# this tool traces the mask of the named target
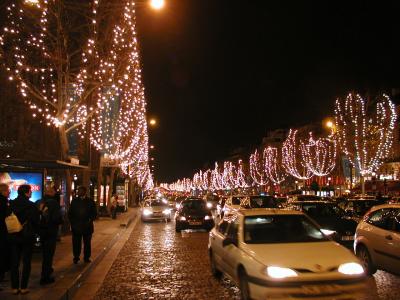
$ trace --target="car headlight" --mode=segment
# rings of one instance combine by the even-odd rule
[[[176,203],[178,204],[175,205],[177,210],[178,209],[180,208],[180,204]]]
[[[206,215],[204,218],[204,220],[210,220],[213,218],[210,216]]]
[[[270,277],[274,278],[279,279],[290,277],[297,277],[298,275],[295,271],[289,268],[286,268],[274,266],[270,266],[266,268],[266,274]]]
[[[186,217],[182,216],[178,219],[180,219],[180,221],[186,221]]]
[[[152,214],[152,211],[148,209],[144,209],[143,211],[143,215],[147,216]]]
[[[332,235],[336,233],[337,232],[332,230],[326,229],[321,229],[321,232],[326,235],[328,236]]]
[[[208,209],[212,208],[212,203],[207,202],[206,206],[208,207],[206,208],[210,208]]]
[[[339,266],[338,271],[339,272],[343,274],[350,275],[359,275],[364,273],[364,270],[362,266],[358,263],[353,262],[351,263],[346,263]]]
[[[171,210],[169,209],[165,209],[164,211],[163,209],[163,214],[167,215],[171,213]]]

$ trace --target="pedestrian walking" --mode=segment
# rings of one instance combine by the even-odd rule
[[[30,185],[25,184],[18,187],[18,197],[10,202],[10,210],[18,219],[23,228],[20,232],[12,233],[8,235],[10,243],[11,257],[11,285],[13,294],[26,294],[30,291],[27,288],[31,270],[31,262],[33,249],[36,236],[39,226],[39,211],[33,202],[29,200],[32,193]],[[22,273],[20,279],[20,269],[19,271],[21,257],[23,264]]]
[[[5,223],[5,219],[7,215],[8,210],[10,190],[8,185],[2,182],[0,185],[0,282],[4,280],[5,274],[9,269],[9,245],[7,237],[8,235],[7,228]]]
[[[86,196],[87,188],[82,186],[78,188],[77,196],[72,200],[70,208],[68,212],[68,216],[71,224],[72,233],[73,253],[73,261],[76,265],[80,259],[81,250],[82,246],[82,239],[84,246],[84,261],[87,263],[91,262],[90,258],[91,256],[91,240],[94,229],[93,222],[97,216],[96,204],[93,200]]]
[[[111,207],[112,219],[116,219],[118,204],[118,195],[116,194],[114,194],[111,199]]]
[[[53,271],[53,259],[56,248],[57,237],[59,225],[63,223],[59,201],[57,198],[55,187],[49,184],[45,189],[45,195],[39,204],[40,216],[40,224],[39,231],[42,250],[42,267],[40,285],[52,284],[55,280],[52,275]]]

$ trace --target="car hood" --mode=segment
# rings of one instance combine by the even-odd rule
[[[142,209],[147,209],[154,212],[161,212],[167,209],[169,209],[168,207],[164,206],[154,206],[150,207],[146,207]]]
[[[319,272],[331,270],[338,267],[340,264],[358,261],[354,254],[347,249],[332,241],[328,241],[324,242],[300,243],[293,243],[261,244],[245,244],[242,249],[258,261],[266,266],[278,266],[296,269],[306,269],[315,272]]]

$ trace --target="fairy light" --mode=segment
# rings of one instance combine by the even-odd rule
[[[397,117],[395,106],[388,96],[383,94],[377,102],[375,112],[368,114],[367,113],[365,100],[358,94],[350,94],[344,99],[337,99],[335,103],[335,117],[336,137],[339,144],[340,148],[354,166],[360,169],[361,176],[365,176],[377,171],[390,154],[393,142],[393,136],[395,124]]]
[[[265,185],[269,182],[265,173],[264,159],[262,155],[259,155],[258,150],[254,150],[256,151],[251,155],[249,160],[250,168],[250,175],[256,185]]]
[[[320,177],[328,175],[332,172],[336,165],[336,141],[325,138],[314,139],[310,131],[310,137],[307,143],[303,141],[300,141],[302,156],[304,158],[304,162],[308,169],[315,175]]]
[[[65,136],[73,130],[77,130],[80,137],[88,136],[87,129],[90,129],[90,141],[95,148],[108,155],[119,163],[123,172],[136,179],[139,184],[148,189],[154,184],[148,163],[148,140],[145,98],[137,42],[135,11],[135,0],[125,0],[117,7],[113,8],[113,17],[109,25],[112,30],[112,39],[103,41],[98,28],[103,18],[99,0],[91,0],[88,15],[90,21],[86,24],[78,24],[87,26],[89,35],[86,41],[76,49],[64,44],[64,40],[71,40],[68,35],[73,33],[66,30],[72,25],[54,21],[69,19],[59,16],[66,16],[71,13],[67,5],[59,5],[59,1],[41,0],[14,1],[7,8],[7,17],[6,24],[0,34],[0,52],[3,63],[9,75],[9,79],[15,82],[25,102],[32,111],[33,116],[41,117],[47,124],[60,128],[59,133]],[[73,52],[82,56],[73,60],[74,68],[71,68]],[[91,127],[87,126],[88,118],[92,118]],[[54,37],[58,38],[61,42],[54,42]]]
[[[263,153],[265,164],[265,172],[268,179],[275,184],[279,184],[281,183],[286,179],[287,175],[282,165],[282,159],[281,155],[278,154],[282,153],[276,148],[272,147],[269,147],[265,148]]]
[[[302,180],[307,180],[313,176],[313,174],[309,168],[308,168],[300,149],[300,144],[296,136],[297,134],[297,130],[290,129],[289,134],[287,138],[284,142],[282,148],[282,160],[283,166],[286,172],[296,178]]]

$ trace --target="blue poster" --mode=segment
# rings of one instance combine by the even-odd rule
[[[34,202],[38,201],[42,198],[43,186],[43,173],[34,172],[30,173],[26,172],[0,172],[0,183],[5,183],[9,185],[11,193],[10,195],[10,199],[14,200],[17,196],[17,190],[20,185],[27,184],[31,185],[32,190],[32,194],[30,200]]]

